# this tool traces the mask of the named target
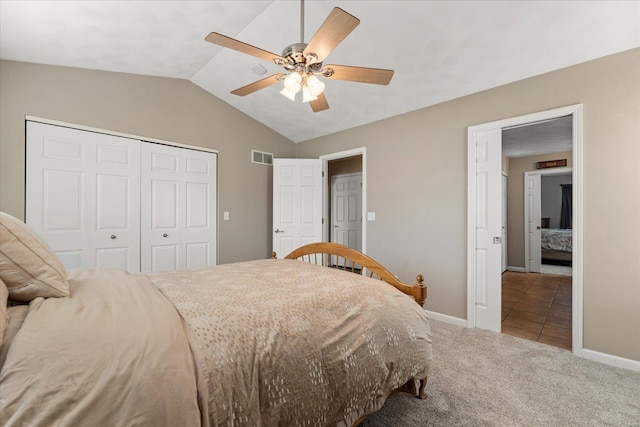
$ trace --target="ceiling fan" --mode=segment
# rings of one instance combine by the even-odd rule
[[[300,43],[295,43],[286,47],[280,56],[275,54],[213,31],[206,37],[206,41],[269,61],[285,69],[286,73],[278,73],[234,90],[230,93],[240,96],[244,96],[283,81],[284,87],[281,94],[294,101],[297,93],[302,91],[304,102],[309,102],[313,111],[318,112],[330,108],[323,92],[325,85],[316,75],[331,79],[385,85],[389,84],[394,72],[393,70],[340,65],[323,65],[324,60],[354,29],[360,23],[359,19],[337,7],[334,8],[308,43],[304,43],[304,0],[301,1]]]

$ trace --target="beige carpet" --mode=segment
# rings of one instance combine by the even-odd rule
[[[423,401],[401,392],[391,396],[380,411],[371,415],[362,423],[360,427],[390,426],[640,426],[640,373],[612,367],[573,356],[569,351],[503,334],[459,327],[432,320],[434,361],[427,388],[428,398]]]

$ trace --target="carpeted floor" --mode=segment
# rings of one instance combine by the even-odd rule
[[[434,362],[427,387],[428,398],[423,401],[404,393],[397,393],[390,397],[380,411],[371,415],[362,423],[360,427],[402,426],[640,426],[640,373],[613,367],[573,356],[569,351],[503,334],[475,329],[467,329],[432,320]]]

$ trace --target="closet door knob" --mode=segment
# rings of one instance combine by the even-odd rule
[[[116,235],[111,235],[110,238],[112,239],[116,239]]]
[[[163,237],[167,238],[165,237],[168,237],[168,235],[169,234],[165,233],[164,232]]]

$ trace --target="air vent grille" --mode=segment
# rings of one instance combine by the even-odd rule
[[[263,152],[255,150],[251,150],[251,159],[252,163],[254,163],[272,166],[273,162],[273,154],[271,153]]]

